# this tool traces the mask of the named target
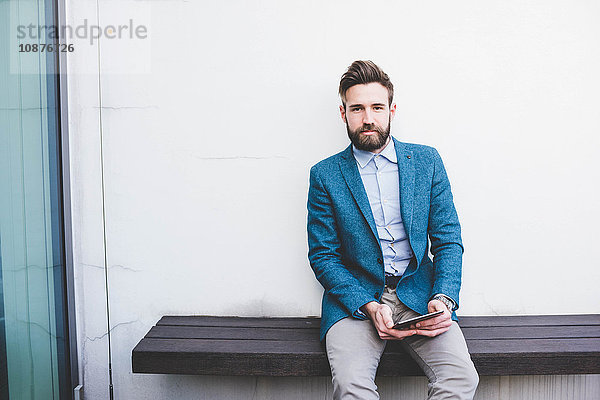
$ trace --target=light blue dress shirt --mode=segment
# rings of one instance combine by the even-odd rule
[[[353,146],[352,148],[354,156],[357,162],[360,175],[365,188],[375,222],[383,255],[385,275],[402,275],[408,266],[413,254],[402,220],[400,204],[400,197],[398,165],[394,142],[390,140],[387,146],[378,154],[360,150]]]

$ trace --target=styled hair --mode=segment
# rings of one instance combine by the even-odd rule
[[[370,60],[365,61],[361,60],[357,60],[351,64],[341,78],[339,88],[339,92],[344,108],[346,105],[346,91],[353,86],[360,84],[365,84],[374,82],[379,83],[388,90],[388,95],[389,105],[391,106],[393,99],[393,85],[386,73]]]

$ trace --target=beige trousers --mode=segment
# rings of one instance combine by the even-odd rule
[[[352,399],[363,400],[380,399],[374,380],[379,362],[387,341],[380,339],[375,328],[370,320],[361,320],[349,317],[339,321],[331,327],[326,336],[326,347],[332,373],[333,393],[334,400],[347,400]],[[428,400],[448,399],[459,400],[473,398],[479,379],[477,372],[472,362],[461,330],[457,323],[453,322],[451,328],[446,332],[436,337],[413,336],[402,340],[402,345],[421,367],[429,380],[428,389]],[[400,321],[419,315],[400,302],[395,293],[395,289],[386,287],[381,303],[389,305],[393,313],[394,321]]]

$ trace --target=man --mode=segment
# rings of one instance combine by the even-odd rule
[[[378,399],[375,374],[387,340],[401,340],[407,351],[423,369],[429,380],[428,399],[472,399],[479,379],[454,313],[458,307],[463,249],[458,218],[454,205],[449,182],[441,158],[433,147],[400,142],[390,136],[390,123],[397,111],[393,100],[393,86],[387,75],[371,61],[355,61],[342,77],[339,89],[341,100],[340,112],[352,144],[343,151],[320,162],[311,168],[308,201],[308,226],[309,260],[317,278],[324,288],[322,304],[321,338],[325,343],[333,377],[334,399]],[[442,309],[442,315],[417,324],[406,330],[393,329],[393,323]]]

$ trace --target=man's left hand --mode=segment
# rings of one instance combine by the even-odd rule
[[[449,330],[450,326],[452,325],[451,314],[446,305],[438,300],[431,300],[428,304],[428,309],[429,313],[441,310],[445,311],[444,313],[434,318],[419,322],[413,327],[417,329],[415,334],[424,336],[433,337],[437,336]]]

